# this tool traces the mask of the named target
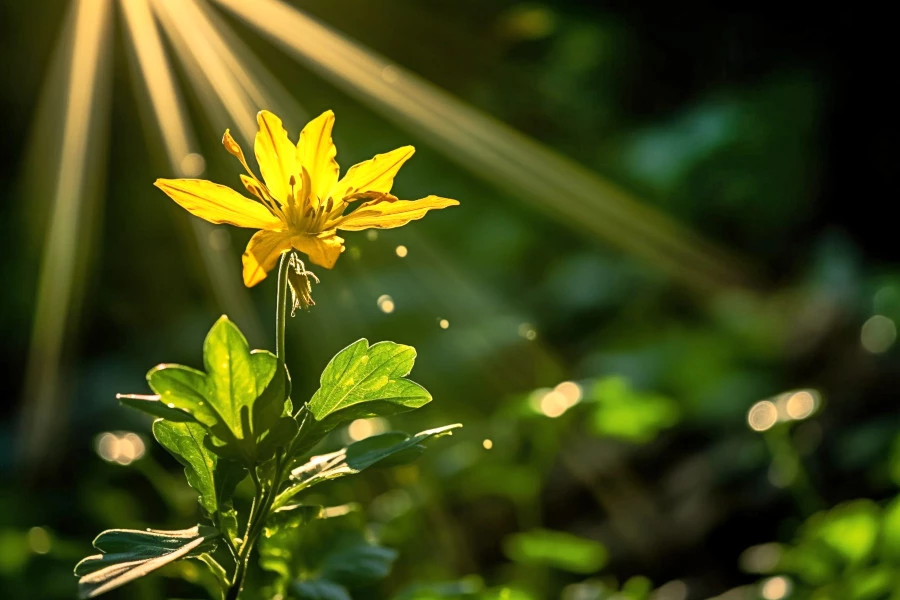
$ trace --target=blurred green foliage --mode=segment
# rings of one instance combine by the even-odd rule
[[[325,484],[310,492],[308,502],[331,506],[359,501],[356,556],[371,560],[371,581],[343,581],[326,554],[303,557],[305,597],[397,598],[679,598],[760,598],[765,585],[789,598],[827,600],[891,598],[897,586],[897,488],[900,481],[895,347],[876,354],[861,346],[862,327],[875,315],[900,320],[900,285],[892,222],[883,209],[896,177],[893,152],[894,97],[877,89],[889,68],[887,18],[836,11],[757,7],[741,11],[698,5],[599,5],[571,0],[556,3],[395,1],[313,3],[302,8],[512,126],[612,179],[698,232],[750,257],[765,284],[761,293],[701,296],[684,292],[646,265],[610,250],[604,241],[581,236],[462,171],[425,139],[414,139],[315,76],[238,22],[234,29],[309,111],[335,108],[342,166],[411,141],[419,147],[398,185],[402,194],[434,189],[463,201],[460,210],[406,231],[348,236],[348,254],[314,291],[317,306],[291,323],[292,386],[309,398],[329,357],[358,337],[395,340],[418,348],[417,376],[437,399],[422,412],[370,423],[371,429],[420,431],[438,422],[466,422],[455,441],[411,464]],[[151,442],[150,421],[120,409],[113,397],[161,359],[199,365],[196,342],[221,311],[186,218],[149,185],[169,171],[137,106],[122,40],[117,39],[105,199],[94,220],[80,318],[69,323],[66,435],[55,442],[56,463],[35,474],[15,470],[18,417],[47,209],[19,184],[24,157],[2,164],[1,275],[8,284],[0,302],[5,407],[0,428],[0,587],[9,598],[72,598],[76,586],[71,571],[97,530],[113,527],[182,529],[198,521],[197,495],[180,483],[182,466]],[[38,94],[67,3],[53,0],[47,4],[5,3],[0,9],[0,49],[10,59],[1,94],[7,148],[26,148]],[[755,403],[801,387],[820,390],[823,404],[810,418],[780,423],[760,434],[747,428],[747,412]],[[211,179],[233,182],[236,174],[195,97],[188,99]],[[166,577],[136,582],[120,598],[201,597],[208,582],[185,562],[191,585]],[[597,573],[538,558],[550,552],[529,534],[550,531],[557,548],[576,538],[604,557]],[[143,455],[128,461],[99,458],[99,435],[127,431],[140,435]],[[553,395],[542,412],[541,401],[563,382],[577,382],[583,396],[570,406]],[[268,323],[274,283],[251,292],[252,309]],[[236,262],[247,235],[230,231],[215,239]],[[319,451],[354,442],[347,427],[337,427]],[[380,295],[391,294],[394,313],[378,310]],[[247,507],[250,491],[238,486],[235,505]],[[762,547],[776,559],[744,563]]]

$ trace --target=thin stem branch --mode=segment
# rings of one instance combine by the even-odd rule
[[[278,272],[276,299],[276,356],[283,361],[285,357],[285,337],[286,317],[288,301],[287,287],[288,285],[287,276],[290,265],[290,260],[291,252],[286,252],[281,255]]]
[[[287,462],[279,455],[276,459],[273,481],[265,488],[255,472],[255,468],[251,472],[252,480],[255,487],[255,496],[246,528],[243,542],[241,546],[236,569],[231,585],[226,596],[226,600],[237,600],[243,587],[250,556],[262,531],[284,474],[283,470]]]
[[[226,594],[226,600],[238,600],[244,584],[250,557],[270,511],[284,475],[284,469],[288,462],[279,454],[276,458],[273,481],[261,481],[255,467],[250,467],[250,474],[255,492],[242,543],[236,559],[236,566],[231,585]],[[276,299],[276,354],[279,360],[284,361],[285,355],[285,333],[288,302],[288,270],[291,266],[291,255],[290,252],[281,255],[278,272]]]

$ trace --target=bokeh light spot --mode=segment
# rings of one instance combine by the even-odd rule
[[[450,324],[448,320],[446,319],[440,319],[438,323],[439,323],[439,327],[442,329],[448,329]]]
[[[562,394],[554,390],[547,393],[540,399],[539,408],[544,415],[551,418],[555,418],[561,416],[570,407],[569,400]]]
[[[366,231],[366,238],[370,241],[376,241],[378,238],[378,231],[373,229],[371,229]]]
[[[392,65],[388,65],[383,68],[381,72],[381,75],[384,80],[389,83],[394,83],[398,81],[400,76],[398,69]]]
[[[205,170],[206,165],[204,157],[197,153],[189,153],[183,157],[179,165],[182,174],[186,177],[194,178],[202,175]]]
[[[51,548],[51,539],[47,530],[42,527],[32,527],[27,534],[27,539],[30,549],[37,554],[47,554]]]
[[[765,431],[771,428],[777,422],[778,416],[778,412],[775,404],[767,400],[763,400],[753,405],[748,413],[748,423],[751,429],[758,431]]]
[[[661,586],[655,591],[652,597],[655,600],[686,600],[688,597],[688,587],[683,581],[677,580],[672,580]]]
[[[106,432],[98,436],[95,446],[97,454],[104,460],[122,465],[127,465],[143,457],[146,451],[145,444],[140,436],[131,432],[120,433]]]
[[[527,323],[521,323],[518,328],[518,334],[522,337],[530,341],[535,340],[537,336],[537,332],[531,324],[526,322]]]
[[[805,390],[801,390],[793,393],[788,397],[784,407],[787,414],[791,419],[800,420],[807,418],[812,415],[817,406],[817,400],[815,395],[809,391]]]
[[[861,343],[864,349],[869,352],[875,354],[880,354],[886,352],[895,343],[897,335],[896,325],[892,319],[882,315],[874,315],[863,324],[860,337]]]
[[[493,448],[493,443],[491,439],[484,439],[482,443],[483,448],[487,450],[489,450]]]
[[[530,40],[542,39],[552,34],[557,26],[557,17],[548,7],[537,4],[522,4],[515,6],[504,15],[500,23],[502,32],[513,39]]]
[[[384,313],[389,314],[393,312],[395,308],[394,302],[391,296],[385,294],[378,297],[377,302],[378,308],[384,312]]]
[[[791,588],[791,584],[790,580],[782,576],[778,576],[767,579],[763,582],[760,593],[765,600],[781,600],[787,596]]]
[[[386,431],[389,425],[387,420],[382,418],[377,417],[366,419],[357,419],[351,422],[347,429],[347,437],[352,441],[359,441],[367,438],[373,435]]]
[[[230,233],[224,228],[221,227],[212,229],[209,233],[208,240],[210,246],[213,250],[220,251],[224,251],[231,247],[231,240]]]
[[[400,245],[396,247],[395,252],[398,257],[403,258],[407,256],[408,252],[408,251],[407,247],[403,245]]]
[[[564,381],[556,386],[553,390],[565,397],[569,407],[573,406],[581,400],[582,396],[582,389],[580,385],[571,381]]]
[[[776,568],[783,553],[782,545],[773,542],[752,546],[743,551],[739,558],[739,564],[742,570],[749,573],[769,573]]]

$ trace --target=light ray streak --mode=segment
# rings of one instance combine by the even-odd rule
[[[23,463],[33,466],[52,453],[52,440],[58,436],[64,397],[60,383],[63,346],[79,298],[75,278],[79,258],[84,259],[84,247],[78,246],[88,225],[85,203],[87,183],[91,178],[88,168],[89,160],[97,161],[91,154],[91,134],[100,121],[98,98],[101,82],[102,51],[107,47],[111,19],[110,0],[80,0],[73,7],[75,16],[72,38],[62,43],[71,47],[71,59],[67,77],[60,153],[49,214],[49,220],[39,278],[34,323],[25,378],[25,402],[20,450]]]
[[[215,1],[288,49],[332,83],[365,102],[414,134],[427,136],[442,151],[464,167],[505,190],[509,190],[569,226],[582,227],[627,252],[644,259],[695,290],[705,293],[750,286],[750,277],[742,263],[720,247],[701,239],[659,212],[638,202],[628,193],[568,159],[465,103],[279,0],[260,0],[250,3],[234,0]]]
[[[219,13],[211,8],[206,1],[192,0],[195,8],[196,24],[203,30],[217,53],[221,56],[242,87],[258,108],[265,108],[286,119],[289,124],[299,125],[306,122],[309,116],[302,106],[231,29]]]
[[[256,128],[255,117],[257,110],[251,98],[233,75],[222,56],[216,52],[216,48],[201,31],[192,16],[193,1],[189,0],[155,0],[153,6],[182,61],[189,65],[189,73],[195,86],[211,88],[232,121],[245,140],[253,139],[253,134]]]
[[[202,98],[216,98],[227,114],[226,119],[220,110],[208,111],[214,116],[213,123],[217,128],[235,127],[244,143],[253,141],[256,130],[256,112],[264,108],[274,111],[290,122],[300,122],[307,116],[300,106],[264,66],[237,38],[217,16],[201,3],[191,0],[153,0],[153,6],[164,28],[186,68],[193,84]]]
[[[181,177],[195,177],[200,174],[188,160],[198,152],[194,134],[176,85],[174,75],[166,56],[148,0],[120,0],[120,6],[150,103],[172,171]],[[214,247],[210,242],[215,226],[191,217],[190,222],[217,303],[243,328],[251,343],[260,344],[265,340],[261,323],[247,291],[240,284],[240,271],[228,248]]]

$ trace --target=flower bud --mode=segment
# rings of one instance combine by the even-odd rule
[[[311,279],[318,284],[320,279],[311,271],[307,271],[303,262],[295,252],[292,252],[289,261],[287,272],[287,281],[292,297],[291,316],[294,317],[296,309],[308,310],[315,303],[311,295]]]

